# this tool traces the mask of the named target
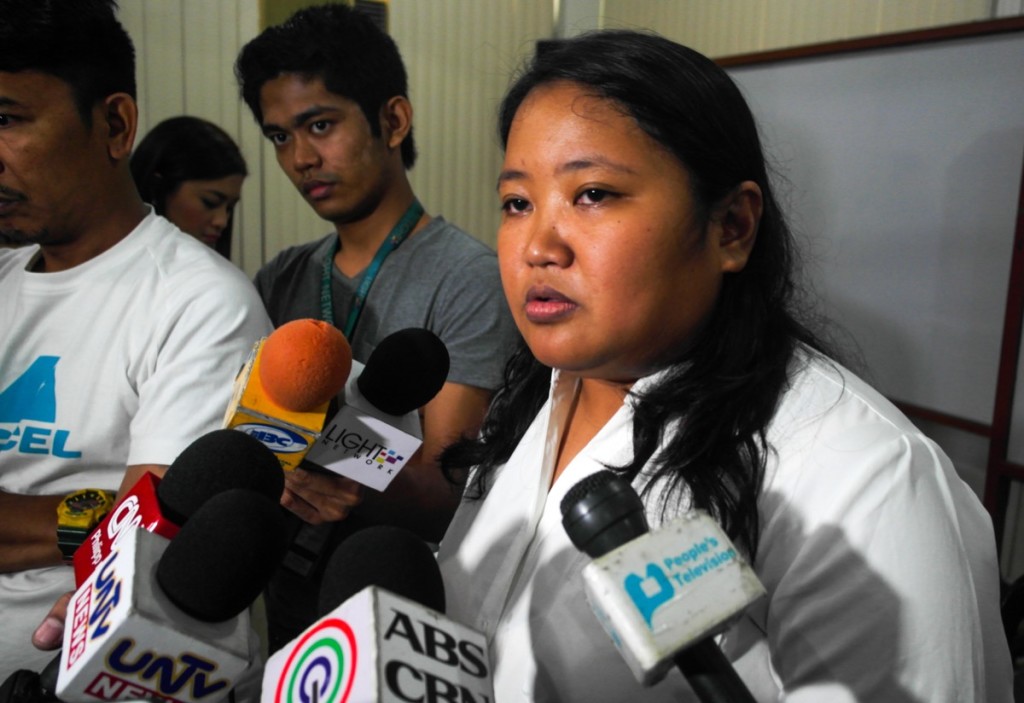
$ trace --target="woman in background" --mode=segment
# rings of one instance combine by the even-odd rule
[[[880,394],[834,360],[796,312],[793,240],[773,194],[754,120],[739,90],[719,66],[696,52],[655,35],[611,30],[544,44],[503,100],[499,120],[506,159],[497,183],[503,213],[497,244],[503,288],[526,346],[512,359],[479,438],[449,448],[442,463],[453,476],[471,466],[467,492],[438,551],[451,618],[483,632],[490,642],[496,701],[693,701],[695,696],[677,670],[652,688],[641,689],[583,598],[581,571],[590,559],[573,548],[562,526],[559,505],[571,486],[606,467],[618,472],[641,494],[652,530],[696,507],[712,515],[749,560],[767,591],[718,641],[757,701],[1010,702],[1010,660],[998,613],[1000,583],[990,518],[942,451]]]
[[[226,132],[211,122],[193,116],[180,116],[165,120],[156,125],[137,146],[131,157],[131,170],[138,189],[144,201],[153,205],[157,213],[165,217],[185,232],[214,248],[230,259],[232,217],[234,208],[240,197],[242,185],[247,174],[246,163],[238,147]]]

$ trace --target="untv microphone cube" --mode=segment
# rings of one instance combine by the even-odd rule
[[[131,529],[119,540],[112,551],[73,595],[69,604],[56,692],[59,699],[68,703],[114,700],[156,699],[184,703],[212,702],[223,699],[247,667],[249,620],[246,612],[223,622],[213,623],[191,618],[173,605],[154,580],[158,562],[170,541],[145,530]]]
[[[337,413],[326,422],[319,437],[305,456],[310,462],[379,491],[384,491],[422,444],[422,429],[417,411],[413,410],[401,415],[392,415],[384,412],[368,401],[360,390],[358,380],[365,366],[353,360],[351,374],[345,386],[343,400]]]
[[[75,552],[73,558],[76,585],[81,586],[98,565],[106,559],[122,538],[138,528],[171,539],[178,533],[180,527],[162,514],[156,492],[161,479],[148,471],[131,488]]]
[[[692,511],[655,531],[646,533],[594,560],[583,569],[585,593],[593,610],[639,682],[646,686],[660,680],[673,663],[673,656],[690,645],[721,631],[750,605],[765,594],[764,588],[751,568],[738,553],[720,526],[703,511]]]
[[[444,700],[483,703],[493,701],[490,667],[486,639],[482,634],[454,622],[438,612],[374,586],[369,585],[323,617],[269,659],[264,671],[261,701],[265,703],[372,703]]]

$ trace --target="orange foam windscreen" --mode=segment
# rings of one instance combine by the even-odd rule
[[[260,381],[269,398],[285,409],[301,412],[310,411],[328,401],[342,390],[351,371],[352,355],[350,346],[342,332],[328,323],[313,319],[300,319],[283,324],[267,337],[261,350]]]

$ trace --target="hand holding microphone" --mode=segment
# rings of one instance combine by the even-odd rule
[[[602,471],[583,479],[569,490],[561,504],[564,528],[574,545],[595,560],[583,570],[586,594],[597,616],[640,683],[648,686],[659,680],[674,662],[702,702],[709,703],[754,703],[754,699],[713,638],[765,592],[751,568],[743,562],[720,527],[701,510],[686,515],[650,534],[641,500],[629,484],[610,471]]]
[[[449,368],[449,357],[442,341],[430,331],[422,328],[406,328],[385,337],[372,352],[365,366],[355,361],[336,411],[326,422],[320,437],[308,452],[298,471],[286,475],[284,505],[307,523],[320,524],[344,519],[364,499],[364,486],[383,492],[423,443],[418,410],[437,394],[446,381]]]

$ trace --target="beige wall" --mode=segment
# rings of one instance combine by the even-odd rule
[[[989,18],[999,5],[1001,14],[1021,12],[1017,0],[885,0],[826,1],[818,0],[453,0],[390,0],[390,27],[407,63],[420,159],[410,178],[428,211],[443,215],[492,245],[499,217],[493,182],[502,158],[494,130],[496,106],[513,70],[531,50],[535,39],[554,36],[558,11],[575,10],[576,29],[595,27],[649,27],[713,56],[719,56]],[[163,118],[178,114],[195,114],[220,124],[239,141],[250,168],[235,226],[234,260],[250,275],[281,248],[313,239],[330,229],[305,205],[277,167],[272,152],[239,99],[231,68],[239,48],[258,32],[261,0],[121,0],[121,18],[137,44],[142,132]]]
[[[966,22],[991,18],[992,0],[692,0],[685,2],[663,2],[659,0],[606,0],[602,27],[655,27],[662,34],[713,57],[718,57]]]
[[[444,215],[481,239],[493,243],[498,218],[495,179],[501,158],[494,127],[496,108],[511,71],[532,48],[534,38],[552,35],[553,9],[550,0],[520,0],[514,3],[467,0],[391,0],[390,26],[407,64],[420,158],[410,177],[428,212]],[[141,135],[160,120],[176,114],[193,114],[215,121],[239,141],[250,169],[237,215],[233,259],[250,275],[282,248],[321,236],[331,228],[307,207],[277,167],[273,154],[238,95],[231,68],[240,47],[259,32],[260,0],[121,0],[121,19],[136,43],[140,89]]]

